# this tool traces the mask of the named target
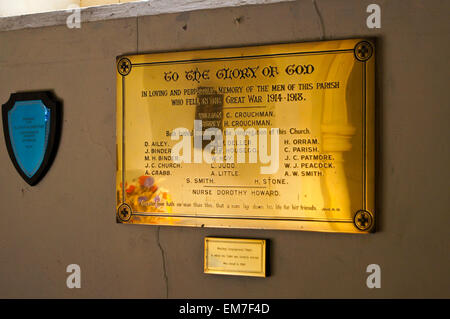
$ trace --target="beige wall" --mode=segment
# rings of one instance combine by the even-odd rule
[[[60,148],[52,168],[40,184],[31,188],[20,178],[9,159],[4,142],[0,142],[0,297],[21,297],[102,298],[106,297],[185,298],[247,297],[252,298],[343,298],[450,297],[450,286],[448,166],[449,159],[448,128],[450,91],[448,87],[449,28],[449,1],[376,1],[382,6],[382,28],[371,30],[365,26],[366,6],[374,1],[350,1],[316,0],[317,8],[309,1],[252,6],[86,23],[79,30],[60,26],[0,32],[0,102],[6,102],[10,93],[22,90],[53,89],[64,102],[64,123]],[[115,224],[115,57],[121,54],[305,41],[359,37],[375,37],[377,42],[377,91],[378,143],[377,207],[379,232],[367,236],[308,232],[158,227]],[[230,236],[270,239],[272,276],[264,279],[203,275],[203,240],[205,236]],[[382,271],[382,288],[370,290],[365,286],[366,266],[372,263],[380,264]],[[82,270],[82,289],[66,288],[66,265],[78,263]]]

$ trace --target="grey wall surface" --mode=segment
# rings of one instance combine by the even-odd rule
[[[14,170],[2,138],[0,147],[0,297],[80,298],[387,298],[450,297],[449,212],[449,100],[449,1],[376,1],[382,8],[382,29],[368,29],[366,25],[366,8],[372,1],[305,0],[293,2],[198,11],[85,23],[78,29],[57,26],[0,32],[0,104],[8,100],[10,93],[25,90],[52,89],[64,102],[64,122],[60,148],[51,170],[37,186],[29,187]],[[122,54],[350,38],[375,37],[377,44],[377,196],[378,232],[368,235],[333,234],[293,231],[161,227],[115,224],[115,57]],[[205,236],[226,236],[270,239],[271,245],[271,276],[267,278],[235,277],[203,274],[203,240]],[[80,264],[82,272],[82,289],[67,289],[66,284],[66,265]],[[366,266],[373,263],[380,264],[382,272],[381,289],[367,289],[366,284]]]

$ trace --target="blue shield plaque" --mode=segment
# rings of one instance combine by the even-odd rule
[[[54,158],[59,140],[61,125],[61,107],[60,103],[50,91],[43,91],[41,92],[24,92],[12,94],[8,102],[3,105],[2,110],[4,136],[9,155],[15,167],[19,173],[28,184],[33,185],[37,184],[42,178],[48,170]]]

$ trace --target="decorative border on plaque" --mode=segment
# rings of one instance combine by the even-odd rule
[[[193,214],[173,213],[154,213],[137,211],[132,213],[129,219],[120,221],[129,223],[136,219],[140,219],[142,224],[149,224],[141,221],[145,218],[169,219],[178,218],[185,218],[191,220],[197,220],[193,226],[202,227],[206,224],[201,220],[215,219],[220,220],[265,221],[289,222],[307,222],[320,224],[324,223],[353,225],[360,232],[373,232],[375,228],[375,215],[368,210],[373,209],[373,189],[369,180],[373,175],[372,152],[370,143],[374,137],[373,125],[371,121],[374,105],[370,102],[373,97],[373,79],[367,79],[368,65],[373,68],[374,45],[368,41],[364,40],[349,48],[311,51],[301,51],[271,54],[213,57],[193,59],[176,59],[164,61],[146,62],[138,62],[132,63],[127,57],[118,57],[118,73],[123,76],[118,78],[121,84],[120,93],[122,120],[120,124],[123,133],[125,126],[125,93],[126,75],[128,75],[133,67],[139,68],[155,65],[163,65],[197,63],[220,61],[229,61],[246,59],[273,58],[296,56],[339,54],[352,54],[357,61],[362,62],[362,99],[361,103],[362,117],[362,207],[348,219],[323,219],[269,216],[262,217],[258,216],[226,215],[228,216],[211,214],[202,216]],[[121,171],[121,181],[125,184],[125,143],[124,134],[122,134]],[[366,212],[370,215],[370,226],[357,225],[355,221],[361,211]],[[127,196],[124,186],[121,191],[122,195],[122,205],[126,205]],[[120,71],[119,62],[124,62],[124,68]],[[371,109],[367,108],[369,102]],[[286,229],[284,228],[272,228],[276,229]],[[331,226],[329,231],[333,231]],[[270,227],[262,227],[271,229]]]

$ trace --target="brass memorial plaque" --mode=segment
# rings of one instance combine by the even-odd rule
[[[190,226],[304,230],[334,232],[365,233],[374,231],[374,47],[372,41],[361,39],[260,46],[125,56],[117,58],[117,221],[121,223]]]
[[[204,243],[204,273],[215,274],[236,275],[262,277],[266,276],[266,240],[248,239],[206,237]]]

